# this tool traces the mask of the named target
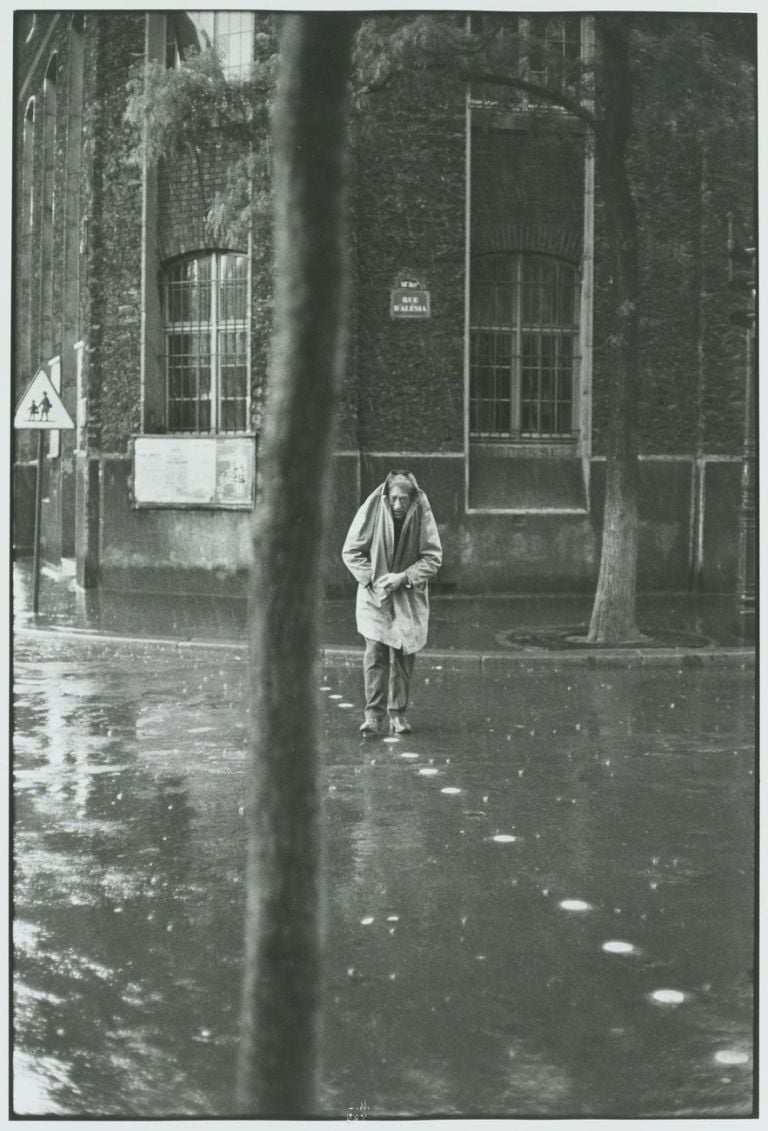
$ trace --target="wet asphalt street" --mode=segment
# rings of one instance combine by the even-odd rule
[[[417,660],[411,717],[417,732],[400,740],[360,739],[361,678],[357,663],[321,670],[328,909],[322,1088],[318,1113],[336,1118],[405,1116],[744,1116],[753,1111],[754,671],[716,665],[635,670],[511,666],[489,676]],[[14,838],[15,1112],[40,1116],[222,1116],[232,1113],[242,946],[247,660],[243,649],[112,642],[21,632],[15,642]]]

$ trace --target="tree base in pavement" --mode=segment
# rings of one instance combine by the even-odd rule
[[[712,639],[702,635],[682,632],[649,630],[632,639],[609,644],[590,642],[587,638],[588,626],[584,624],[576,626],[531,628],[503,630],[495,634],[496,642],[506,647],[561,650],[566,649],[602,649],[615,647],[656,648],[705,648],[713,645]]]

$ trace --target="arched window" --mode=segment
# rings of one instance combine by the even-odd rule
[[[67,121],[65,149],[64,220],[63,338],[68,344],[73,344],[78,335],[80,307],[80,216],[83,149],[83,100],[85,65],[84,52],[84,13],[74,13],[70,23],[68,59],[68,74]]]
[[[247,431],[250,419],[249,370],[248,262],[246,255],[231,252],[212,252],[176,260],[163,270],[162,283],[165,334],[166,418],[168,431],[213,433]]]
[[[574,436],[574,407],[578,360],[578,274],[573,265],[551,257],[509,253],[476,256],[472,264],[471,289],[470,398],[470,435],[475,438],[509,440],[568,438]]]
[[[27,229],[32,228],[34,221],[34,177],[33,173],[34,163],[35,102],[35,98],[30,98],[27,104],[24,120],[22,148],[22,163],[23,195],[24,207],[22,212],[24,224]]]
[[[43,152],[41,206],[41,349],[47,357],[55,349],[54,316],[54,236],[57,201],[56,196],[57,104],[58,55],[52,54],[45,74],[43,108]]]
[[[27,103],[24,114],[22,140],[19,246],[19,256],[17,261],[19,293],[19,310],[25,311],[18,321],[19,363],[20,372],[26,375],[33,371],[32,346],[36,304],[33,294],[33,278],[36,274],[32,263],[36,200],[35,185],[35,130],[36,104],[34,96]]]

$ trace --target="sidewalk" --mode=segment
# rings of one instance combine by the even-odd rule
[[[536,596],[512,595],[432,596],[429,644],[424,653],[454,663],[488,666],[510,663],[585,663],[593,666],[731,663],[743,666],[754,664],[755,644],[739,635],[735,597],[711,595],[696,598],[684,593],[639,595],[637,620],[646,639],[640,645],[617,648],[584,646],[583,640],[592,607],[592,594]],[[31,562],[25,560],[14,565],[14,629],[176,641],[179,645],[198,644],[243,647],[247,644],[247,605],[245,599],[216,596],[111,592],[79,589],[72,578],[56,577],[46,570],[40,578],[39,614],[32,614]],[[325,600],[322,610],[321,643],[325,660],[342,662],[359,656],[363,644],[355,628],[353,587],[347,600]]]

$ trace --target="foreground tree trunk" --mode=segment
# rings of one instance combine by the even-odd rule
[[[638,235],[636,213],[627,175],[626,150],[632,126],[631,80],[627,43],[627,19],[618,13],[595,17],[602,44],[601,122],[595,138],[606,209],[616,323],[614,335],[614,367],[609,386],[609,420],[607,434],[606,490],[600,568],[587,640],[593,643],[622,643],[640,638],[636,622],[636,585],[639,529],[638,506],[638,396],[640,375],[638,302],[639,298]]]
[[[354,20],[349,13],[317,13],[286,17],[281,45],[280,72],[274,117],[276,282],[275,317],[266,419],[260,456],[261,486],[254,526],[254,561],[251,580],[252,731],[247,790],[248,847],[242,1029],[238,1081],[238,1109],[241,1114],[297,1118],[318,1114],[316,1092],[322,915],[320,805],[316,724],[318,615],[320,603],[320,554],[328,501],[334,409],[342,366],[345,259],[343,232],[343,197],[348,81]]]

